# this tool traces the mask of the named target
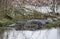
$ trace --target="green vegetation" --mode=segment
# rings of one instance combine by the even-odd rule
[[[43,26],[45,26],[45,28],[51,28],[51,27],[60,27],[60,19],[57,18],[58,17],[58,15],[56,16],[56,14],[52,16],[50,15],[50,13],[49,14],[42,14],[42,13],[35,10],[30,11],[29,9],[28,12],[26,10],[28,9],[25,10],[24,8],[21,9],[20,10],[15,10],[13,11],[12,9],[8,9],[8,10],[2,10],[0,11],[0,26],[5,26],[17,22],[17,21],[30,20],[30,19],[43,19],[44,18],[44,19],[51,18],[52,19],[54,18],[54,16],[56,16],[57,20],[54,21],[49,23]],[[59,16],[60,16],[60,15]]]
[[[49,23],[45,25],[47,27],[45,28],[49,28],[56,27],[54,28],[59,27],[60,27],[60,20],[56,20],[56,21]]]

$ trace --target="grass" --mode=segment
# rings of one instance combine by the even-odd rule
[[[22,10],[16,11],[12,14],[16,16],[11,16],[12,12],[11,10],[11,12],[8,10],[9,11],[4,13],[3,11],[1,12],[0,13],[0,25],[4,26],[17,22],[15,21],[20,21],[33,19],[38,18],[40,19],[45,18],[51,18],[49,17],[53,18],[51,16],[46,14],[42,14],[41,12],[38,12],[34,10],[31,12],[27,12],[31,14],[24,15],[24,13],[28,13],[23,9]],[[54,21],[43,26],[45,26],[45,28],[57,27],[60,27],[60,20],[55,20],[57,21]]]
[[[55,20],[57,21],[54,21],[45,25],[46,27],[44,28],[49,28],[56,27],[54,28],[59,27],[60,27],[60,20]]]

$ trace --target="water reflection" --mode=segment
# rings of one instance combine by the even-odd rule
[[[58,28],[54,29],[56,28],[54,28],[50,29],[41,30],[33,31],[27,31],[29,30],[25,31],[21,31],[11,30],[6,30],[4,33],[3,39],[60,39],[60,29]]]

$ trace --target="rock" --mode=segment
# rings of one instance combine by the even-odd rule
[[[54,21],[59,20],[57,18],[53,18]]]
[[[52,18],[48,18],[46,19],[50,22],[53,22]]]

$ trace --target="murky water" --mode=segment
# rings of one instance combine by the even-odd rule
[[[58,28],[53,28],[51,29],[38,30],[34,31],[24,30],[23,31],[19,30],[17,31],[13,29],[14,30],[6,30],[3,35],[3,39],[60,39],[60,29]]]

